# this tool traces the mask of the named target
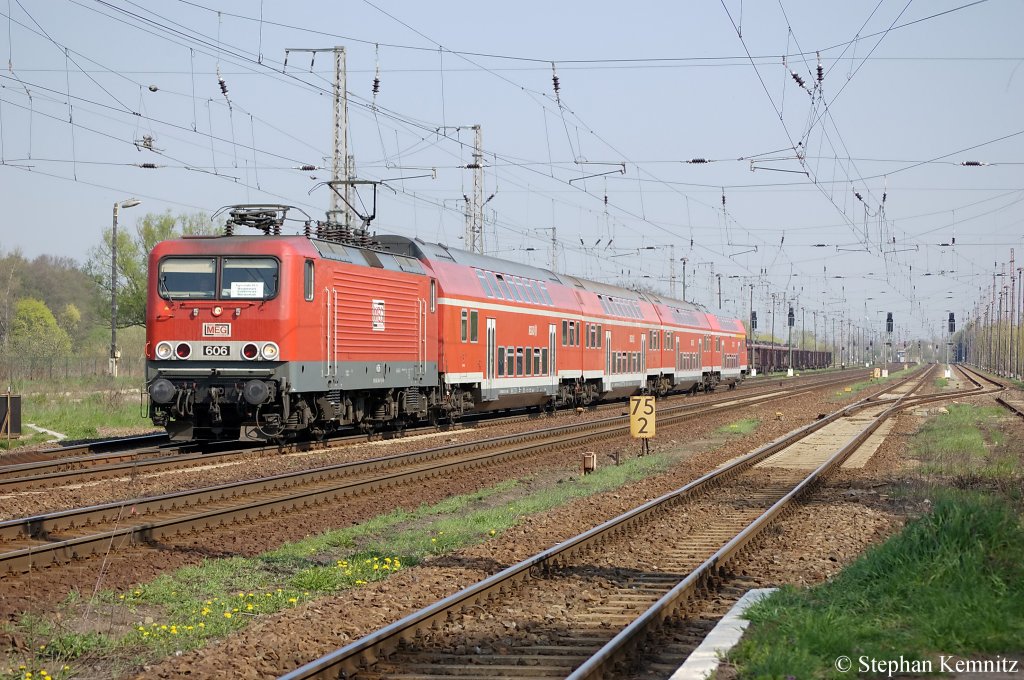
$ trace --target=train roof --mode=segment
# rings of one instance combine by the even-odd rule
[[[558,283],[569,288],[584,290],[598,295],[629,300],[643,301],[699,315],[709,313],[700,305],[649,292],[643,292],[565,274],[558,274],[543,268],[470,252],[438,243],[429,243],[418,238],[414,239],[396,235],[378,235],[373,238],[383,249],[405,255],[431,260],[441,260],[489,271]]]

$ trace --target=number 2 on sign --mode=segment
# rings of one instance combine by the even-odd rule
[[[630,400],[630,433],[632,437],[646,439],[655,437],[655,411],[655,396],[632,396]]]

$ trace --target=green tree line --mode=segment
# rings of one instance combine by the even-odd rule
[[[0,350],[8,361],[28,357],[59,357],[93,351],[101,351],[109,340],[111,291],[110,262],[112,228],[102,231],[100,242],[88,250],[85,263],[70,258],[41,255],[29,261],[18,249],[6,252],[0,247]],[[138,219],[134,227],[119,228],[117,242],[117,307],[116,324],[120,328],[144,325],[145,317],[147,259],[152,248],[161,241],[188,235],[215,233],[216,227],[204,213],[173,215],[168,211],[164,213],[149,213]]]

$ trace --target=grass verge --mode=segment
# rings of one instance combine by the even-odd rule
[[[759,419],[753,418],[747,418],[729,424],[719,428],[716,432],[724,434],[746,435],[756,430],[760,423]]]
[[[208,559],[198,566],[182,568],[125,592],[101,592],[93,602],[83,603],[77,595],[70,598],[57,626],[28,615],[15,624],[0,625],[0,629],[24,639],[26,648],[39,652],[18,661],[38,678],[40,667],[71,665],[98,657],[123,671],[170,654],[193,649],[246,626],[257,616],[272,613],[322,596],[383,579],[430,556],[441,555],[488,540],[533,515],[597,493],[610,490],[666,470],[674,462],[669,455],[655,454],[598,469],[595,473],[535,489],[531,479],[511,480],[473,493],[449,498],[433,505],[387,513],[358,525],[310,537],[253,558]],[[101,626],[86,627],[87,620],[106,622]]]
[[[1008,446],[1004,434],[997,426],[1006,413],[997,407],[978,407],[966,404],[951,404],[944,414],[929,419],[914,438],[914,457],[921,461],[920,472],[926,476],[947,478],[960,487],[972,486],[971,480],[1011,481],[1024,475],[1019,454]]]
[[[740,644],[728,655],[742,677],[838,678],[858,676],[866,660],[930,660],[938,670],[938,654],[967,656],[1020,651],[1024,645],[1024,528],[1008,501],[979,493],[947,490],[939,494],[932,513],[908,525],[903,532],[870,551],[832,581],[809,589],[785,588],[747,611],[753,624]],[[837,657],[851,657],[853,671],[841,674],[835,667]]]
[[[144,429],[153,427],[151,422],[142,415],[138,393],[129,393],[110,391],[82,394],[54,394],[36,393],[24,395],[22,402],[22,423],[35,423],[41,427],[64,434],[69,440],[92,439],[108,435],[111,431]],[[49,440],[48,436],[38,437],[32,436],[12,441],[11,448]],[[24,427],[26,433],[34,432],[30,428]]]

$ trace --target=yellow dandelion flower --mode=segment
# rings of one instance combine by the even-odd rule
[[[431,538],[431,542],[434,543],[438,542],[437,541],[437,539],[435,538]]]
[[[149,636],[151,634],[147,631],[145,631],[142,633],[142,637],[144,638]]]
[[[195,630],[193,629],[195,628],[191,625],[187,625],[189,626],[186,626],[186,630],[189,631]]]
[[[243,592],[238,592],[237,595],[240,599],[241,598],[245,596],[245,593]]]
[[[212,600],[208,600],[204,603],[207,605],[211,605],[213,603]]]
[[[40,651],[44,650],[46,649],[46,645],[44,644],[39,647]]]
[[[233,608],[232,611],[234,612],[238,612],[239,610],[239,608]]]
[[[169,632],[173,635],[177,635],[178,633],[177,629],[176,628],[172,628]]]
[[[132,593],[137,596],[142,594],[141,590],[136,590]]]
[[[229,611],[225,611],[223,615],[225,619],[226,618],[230,618],[229,619],[232,617],[232,613]]]
[[[254,597],[254,593],[253,592],[249,592],[247,596],[248,597]]]
[[[120,594],[119,597],[119,599],[123,600],[125,599],[125,595],[124,594]]]
[[[376,571],[380,569],[380,565],[378,564],[374,564],[372,569]]]
[[[145,629],[145,627],[143,626],[139,626],[138,629],[140,631],[144,631]]]
[[[288,601],[290,603],[297,603],[297,598],[293,597],[291,598],[289,598]]]
[[[161,625],[160,628],[162,630],[167,630],[167,625]]]
[[[248,612],[249,611],[252,611],[254,608],[252,604],[248,604],[246,608]]]
[[[205,628],[205,623],[203,622],[199,622],[198,625],[199,628]]]
[[[496,533],[497,532],[493,529],[488,533],[492,536],[494,536]]]

